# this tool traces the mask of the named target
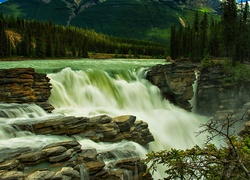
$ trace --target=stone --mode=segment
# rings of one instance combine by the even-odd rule
[[[162,65],[157,65],[152,67],[148,72],[146,78],[153,84],[157,86],[160,90],[164,98],[168,100],[172,103],[178,106],[187,110],[191,110],[191,106],[189,102],[190,98],[191,100],[193,96],[193,89],[192,84],[194,83],[195,79],[195,70],[199,68],[195,64],[188,62],[174,62],[174,63]]]
[[[1,180],[13,180],[11,179],[16,180],[24,180],[24,177],[27,175],[20,171],[7,171],[9,172],[4,172],[6,173],[1,174]]]
[[[12,124],[12,126],[21,129],[19,130],[30,131],[37,134],[67,135],[72,136],[77,135],[83,138],[88,138],[96,142],[115,142],[124,140],[124,139],[133,141],[141,144],[142,145],[146,145],[150,142],[155,140],[154,139],[148,128],[147,123],[142,121],[137,122],[135,116],[128,115],[126,116],[121,116],[112,118],[105,115],[106,116],[97,116],[93,118],[82,117],[66,116],[61,117],[61,116],[51,119],[47,119],[40,121],[33,121],[26,125],[21,123]]]
[[[72,168],[70,167],[63,167],[61,170],[61,172],[62,174],[72,178],[75,179],[76,178],[80,178],[80,176],[79,172],[78,172]]]
[[[115,123],[119,126],[120,130],[120,132],[125,132],[130,131],[130,130],[136,119],[136,117],[134,116],[128,115],[126,116],[120,116],[113,118],[113,121],[115,121]]]
[[[68,149],[68,150],[59,155],[55,156],[53,156],[49,157],[49,160],[48,161],[53,163],[58,162],[64,161],[70,159],[73,155],[74,150],[72,149]]]
[[[46,74],[42,74],[36,73],[34,69],[32,68],[14,68],[12,69],[1,69],[0,72],[0,102],[11,103],[35,103],[39,105],[47,111],[47,112],[51,112],[53,110],[53,106],[48,103],[47,102],[47,101],[50,96],[51,84],[48,82],[50,81],[46,76]]]
[[[18,160],[12,159],[10,160],[8,160],[4,162],[0,163],[0,170],[13,170],[17,168],[19,168],[17,167],[21,164],[20,163]]]
[[[249,136],[250,134],[250,121],[249,121],[245,123],[243,128],[239,133],[240,136]]]
[[[65,147],[61,146],[57,146],[55,147],[47,148],[42,150],[42,153],[43,151],[46,155],[47,156],[56,156],[66,151],[67,149]]]
[[[26,180],[49,180],[53,178],[55,174],[55,173],[54,171],[44,170],[39,170],[37,171],[36,171],[31,174],[27,176]]]
[[[22,154],[22,155],[18,157],[18,160],[22,163],[26,163],[31,164],[36,163],[42,161],[43,161],[45,160],[43,159],[47,157],[45,153],[41,151],[32,151],[34,152],[25,153],[27,154]]]
[[[217,65],[211,66],[200,70],[200,74],[198,79],[197,96],[197,113],[208,116],[214,116],[216,113],[216,111],[225,111],[229,110],[233,111],[241,109],[246,103],[250,102],[250,88],[249,83],[250,85],[250,79],[243,82],[236,82],[226,80],[228,79],[232,79],[231,75],[224,73],[223,66],[219,64]]]

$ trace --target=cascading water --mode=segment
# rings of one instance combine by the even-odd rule
[[[114,156],[118,159],[127,155],[119,153],[119,149],[126,150],[132,150],[143,158],[147,152],[152,150],[157,151],[172,148],[183,149],[191,147],[202,142],[202,137],[196,137],[195,134],[198,130],[200,124],[206,121],[207,119],[174,106],[162,98],[159,89],[145,79],[146,69],[138,67],[155,65],[157,63],[163,63],[156,60],[145,61],[141,60],[127,61],[120,60],[112,61],[111,60],[101,61],[86,60],[80,61],[54,61],[50,60],[45,62],[37,61],[29,61],[29,67],[33,67],[37,70],[44,73],[53,72],[50,67],[60,67],[60,72],[48,74],[52,84],[51,96],[49,101],[55,108],[53,114],[47,114],[40,108],[34,104],[28,105],[4,104],[0,104],[0,155],[10,148],[21,147],[38,148],[54,142],[65,141],[68,137],[62,137],[46,135],[36,135],[29,132],[20,131],[9,125],[13,123],[28,123],[32,121],[38,121],[51,116],[58,116],[62,114],[66,115],[83,116],[91,117],[92,116],[105,114],[112,117],[123,115],[134,115],[138,118],[148,123],[149,128],[155,139],[155,141],[149,144],[149,151],[138,144],[133,142],[105,143],[95,143],[92,141],[84,139],[78,139],[83,148],[94,148],[100,153],[107,151],[115,152]],[[5,68],[18,67],[25,65],[17,62],[7,62]],[[81,176],[88,178],[83,166]],[[164,177],[160,174],[155,174],[156,179]],[[112,70],[104,70],[105,64]],[[79,70],[91,65],[91,69]],[[69,68],[62,69],[70,66],[77,70],[73,70]],[[3,68],[4,63],[0,64]],[[62,64],[66,62],[70,64]],[[129,171],[126,176],[129,176]]]
[[[56,74],[49,74],[49,77],[53,86],[52,90],[52,94],[49,101],[55,108],[55,113],[62,113],[66,115],[87,116],[92,116],[104,114],[110,115],[111,117],[127,114],[135,115],[149,124],[150,130],[153,134],[156,140],[154,143],[150,144],[151,149],[156,150],[160,150],[170,148],[186,148],[191,147],[195,144],[199,143],[199,139],[195,136],[194,132],[198,132],[197,128],[204,118],[181,109],[171,104],[166,100],[162,99],[159,89],[143,78],[146,73],[145,69],[141,69],[137,71],[130,71],[108,72],[101,70],[95,70],[91,69],[83,71],[74,71],[69,68],[67,68]]]
[[[10,124],[21,123],[29,123],[33,121],[37,121],[45,119],[50,117],[57,116],[61,116],[58,114],[53,114],[49,115],[40,107],[34,104],[17,104],[13,103],[7,104],[5,103],[0,105],[0,154],[5,152],[6,148],[30,147],[34,149],[39,148],[51,143],[56,142],[63,141],[70,138],[55,136],[36,135],[30,132],[25,131],[21,131],[14,127]]]
[[[134,71],[125,70],[119,71],[111,71],[95,70],[91,69],[83,71],[74,71],[69,68],[67,68],[58,73],[48,75],[53,86],[52,90],[52,94],[49,101],[55,108],[55,113],[62,113],[66,115],[85,116],[92,116],[106,114],[112,117],[127,114],[135,115],[139,119],[146,121],[149,125],[150,130],[156,140],[152,143],[150,143],[149,149],[156,151],[172,148],[179,148],[183,149],[192,147],[196,144],[201,144],[202,140],[202,137],[196,137],[194,132],[198,132],[199,125],[207,119],[174,106],[166,100],[162,99],[159,89],[145,79],[146,71],[144,68]],[[101,147],[94,147],[97,149]]]
[[[197,112],[197,101],[196,103],[197,99],[196,96],[197,98],[197,92],[198,82],[198,78],[199,76],[198,71],[193,72],[195,73],[195,80],[192,86],[193,87],[193,91],[194,93],[193,98],[189,101],[192,106],[192,112],[195,113]]]

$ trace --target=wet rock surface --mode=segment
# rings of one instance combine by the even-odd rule
[[[50,96],[51,85],[50,85],[49,81],[51,81],[47,78],[46,74],[42,74],[36,73],[34,69],[32,68],[14,68],[12,69],[0,69],[0,102],[9,103],[35,103],[47,111],[50,112],[54,109],[53,108],[49,103],[48,105],[47,101]]]
[[[189,102],[189,100],[191,100],[193,96],[193,89],[192,84],[194,83],[195,79],[195,74],[194,70],[198,67],[189,62],[179,62],[181,63],[174,62],[174,63],[162,65],[157,65],[152,67],[147,74],[147,79],[153,84],[157,86],[160,90],[164,98],[169,100],[172,103],[178,106],[187,110],[189,110],[192,108]]]
[[[112,118],[106,115],[103,115],[90,118],[84,117],[64,116],[60,116],[42,120],[30,122],[27,124],[22,121],[14,122],[16,123],[10,125],[17,129],[24,131],[29,131],[36,134],[64,135],[72,136],[77,135],[82,138],[87,138],[92,140],[96,142],[118,142],[123,140],[127,140],[136,142],[146,147],[148,143],[154,141],[154,139],[148,128],[148,124],[140,120],[136,121],[136,117],[131,115],[121,116]]]
[[[197,97],[197,112],[204,115],[213,116],[213,115],[218,116],[215,114],[221,114],[224,110],[224,112],[229,111],[240,111],[242,108],[243,112],[245,108],[243,107],[246,103],[250,102],[250,80],[246,81],[238,82],[232,82],[228,81],[231,77],[223,72],[223,68],[220,64],[215,66],[209,67],[201,70],[200,75],[198,80]]]
[[[95,149],[85,149],[75,140],[70,141],[62,142],[51,144],[40,149],[35,149],[20,153],[10,158],[7,151],[5,156],[1,156],[0,161],[0,176],[2,180],[12,179],[29,180],[39,180],[43,179],[52,180],[59,179],[57,180],[68,179],[76,180],[85,179],[148,179],[152,179],[151,175],[142,176],[147,167],[141,161],[138,155],[132,151],[127,153],[129,157],[117,159],[112,162],[112,166],[108,166],[104,159],[102,154],[97,152]]]

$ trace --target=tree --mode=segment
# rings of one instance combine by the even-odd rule
[[[237,18],[237,8],[236,1],[234,0],[225,0],[222,4],[222,20],[223,33],[222,31],[223,38],[223,42],[225,50],[225,55],[231,59],[233,58],[233,54],[235,49],[235,41],[237,36],[236,36]]]
[[[234,118],[234,114],[229,114],[223,119],[212,119],[205,124],[201,126],[202,130],[198,133],[201,134],[207,133],[209,135],[207,139],[206,145],[203,147],[196,146],[190,149],[184,150],[180,150],[174,149],[157,152],[152,152],[148,154],[145,160],[145,164],[151,164],[148,169],[148,171],[156,171],[156,166],[154,165],[160,164],[164,165],[166,169],[165,171],[166,175],[165,179],[179,179],[183,180],[190,179],[226,179],[224,180],[231,179],[250,179],[250,173],[249,169],[250,165],[250,136],[239,137],[235,135],[235,130],[234,128],[236,124],[244,120],[244,115],[240,118]],[[226,145],[221,147],[217,147],[213,144],[209,143],[212,139],[219,137],[223,139]]]
[[[178,49],[177,45],[178,46],[177,42],[176,38],[177,39],[176,31],[176,27],[174,26],[172,26],[171,29],[170,44],[170,55],[173,59],[177,58],[178,54],[177,53]]]
[[[2,19],[2,15],[0,15],[0,58],[2,57],[6,57],[6,54],[8,47],[7,48],[8,40],[5,30],[5,23],[3,17]]]

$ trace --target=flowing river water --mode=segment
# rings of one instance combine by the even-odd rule
[[[135,115],[136,117],[148,123],[149,128],[155,139],[155,141],[149,144],[148,150],[133,142],[105,143],[95,143],[87,139],[78,139],[84,148],[89,147],[96,148],[99,152],[117,148],[122,149],[132,146],[139,155],[144,159],[146,152],[156,151],[173,148],[182,149],[190,148],[197,144],[201,145],[203,142],[203,138],[195,134],[199,129],[200,124],[205,122],[207,118],[184,110],[175,106],[162,98],[158,88],[145,79],[148,68],[157,64],[165,64],[164,60],[155,59],[145,60],[124,60],[120,59],[108,60],[101,60],[85,59],[83,60],[48,60],[0,62],[0,69],[19,67],[32,67],[36,69],[36,72],[46,73],[49,78],[52,85],[51,96],[48,101],[56,108],[52,114],[48,114],[39,107],[34,105],[0,104],[0,115],[4,113],[6,117],[0,117],[0,149],[20,147],[22,146],[39,147],[54,142],[63,141],[68,139],[68,137],[43,135],[37,135],[26,132],[18,132],[7,125],[16,121],[23,121],[28,123],[30,121],[36,121],[53,116],[61,116],[68,115],[92,117],[93,116],[106,114],[112,117],[123,115]],[[158,173],[155,178],[161,178],[162,174]]]

